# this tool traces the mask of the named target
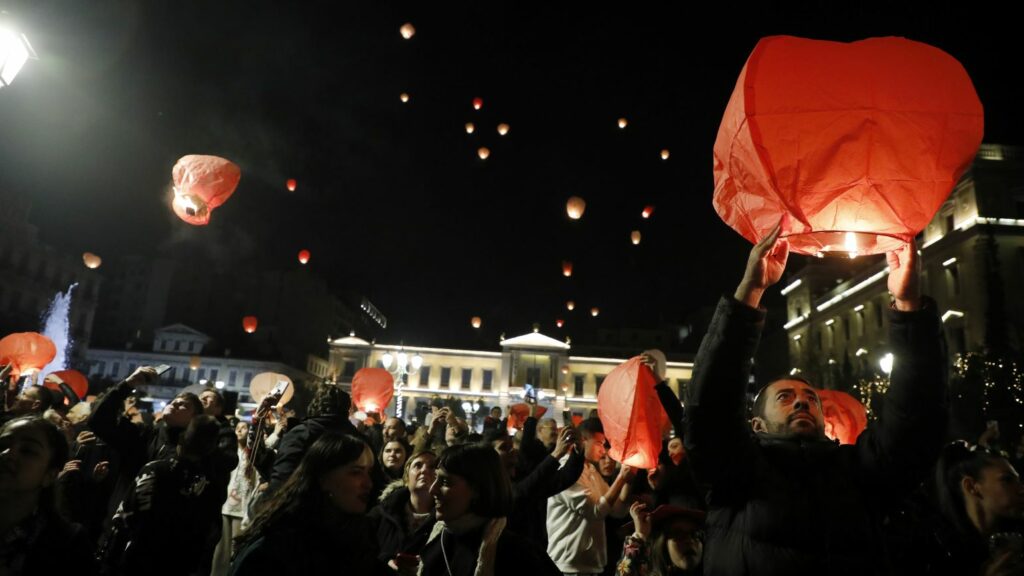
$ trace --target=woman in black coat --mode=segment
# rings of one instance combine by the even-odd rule
[[[385,563],[391,560],[399,553],[418,555],[425,544],[434,524],[434,501],[429,491],[436,478],[437,456],[432,452],[426,451],[414,455],[406,461],[402,480],[391,485],[385,490],[380,502],[368,515],[375,528],[379,547],[378,558]]]

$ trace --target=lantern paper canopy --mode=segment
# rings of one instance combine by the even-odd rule
[[[575,306],[575,302],[571,300],[567,302],[566,306],[567,310],[572,311],[574,310]]]
[[[662,160],[668,160],[670,156],[670,151],[667,149],[662,149],[660,155]]]
[[[89,383],[85,375],[76,370],[63,370],[48,374],[45,378],[43,384],[46,388],[63,393],[60,384],[65,384],[72,390],[79,400],[84,399],[88,393]]]
[[[308,263],[311,257],[311,254],[309,250],[304,249],[299,251],[298,256],[298,261],[304,265]]]
[[[234,192],[240,180],[241,172],[237,165],[223,158],[204,155],[187,155],[178,160],[172,170],[174,196],[172,207],[176,215],[187,223],[195,225],[205,225],[209,223],[212,211],[227,201]]]
[[[201,356],[191,356],[190,359],[189,366],[190,370],[198,370],[201,366]]]
[[[14,333],[0,339],[0,366],[10,364],[11,366],[10,376],[14,378],[35,373],[54,360],[57,352],[56,347],[50,339],[40,334],[33,332],[25,332],[23,333]]]
[[[562,328],[564,324],[564,320],[560,319],[557,319],[556,321],[556,325],[558,328]]]
[[[400,27],[400,33],[403,38],[407,40],[411,39],[415,35],[416,31],[414,25],[407,22]]]
[[[84,265],[90,269],[95,269],[101,266],[102,261],[101,257],[97,255],[90,252],[85,252],[82,256]]]
[[[672,426],[658,398],[655,388],[658,380],[650,368],[641,362],[640,357],[634,357],[612,370],[603,381],[598,394],[598,412],[607,440],[612,444],[608,453],[611,458],[624,464],[639,468],[652,469],[657,466],[663,437]]]
[[[562,272],[563,276],[568,277],[572,277],[573,265],[571,261],[562,261]]]
[[[473,99],[472,103],[474,110],[479,110],[482,108],[483,104],[483,99],[479,97],[477,97]]]
[[[573,413],[571,417],[573,425],[574,428],[579,426],[583,423],[583,419],[582,415]]]
[[[285,405],[291,400],[294,395],[294,383],[287,375],[273,372],[264,372],[258,374],[251,379],[249,386],[250,395],[255,403],[259,404],[280,382],[287,382],[288,385],[277,405],[281,406]]]
[[[510,128],[508,124],[506,123],[501,123],[497,126],[497,130],[499,134],[499,135],[503,136],[507,134],[508,133]]]
[[[858,436],[867,428],[867,415],[865,407],[854,397],[842,391],[822,389],[817,391],[822,404],[822,410],[825,422],[825,435],[831,439],[837,440],[842,444],[855,444]]]
[[[480,317],[476,316],[475,316],[471,318],[471,324],[473,328],[480,328],[482,324],[482,321]]]
[[[478,155],[481,160],[485,160],[489,157],[490,153],[490,150],[486,147],[480,147],[478,150]]]
[[[641,214],[642,218],[646,219],[650,218],[654,211],[654,205],[646,205],[643,210]]]
[[[253,334],[256,330],[258,325],[258,321],[257,317],[253,316],[245,316],[242,321],[243,327],[246,333]]]
[[[617,122],[618,126],[620,129],[624,129],[628,126],[628,122],[626,118],[619,118]]]
[[[529,414],[529,405],[525,403],[517,403],[508,407],[508,426],[514,428],[520,429],[524,427]],[[534,417],[539,421],[547,411],[545,407],[537,405],[535,409]]]
[[[400,94],[400,98],[401,102],[406,103],[410,100],[410,97],[408,93],[402,93]]]
[[[596,317],[598,316],[600,312],[598,307],[593,307],[590,312],[591,312],[592,317]]]
[[[471,134],[475,131],[475,127],[473,123],[466,123],[465,125],[465,129],[467,134]]]
[[[355,373],[352,382],[352,401],[358,409],[364,412],[382,412],[391,400],[394,392],[394,378],[385,368],[362,368]]]
[[[926,226],[974,158],[983,136],[983,110],[970,79],[960,63],[938,48],[901,38],[874,38],[851,43],[832,42],[779,36],[760,39],[744,66],[723,117],[714,147],[714,208],[727,224],[754,244],[769,233],[785,214],[782,231],[792,251],[804,254],[874,254],[894,250],[910,240]]]
[[[581,218],[585,210],[586,202],[581,198],[577,196],[571,196],[566,203],[566,209],[568,216],[572,219],[577,220]]]
[[[638,245],[641,240],[641,234],[639,230],[635,230],[630,233],[630,238],[633,245]]]
[[[291,192],[295,191],[297,187],[297,183],[296,179],[289,179],[286,181],[286,185],[287,189]]]

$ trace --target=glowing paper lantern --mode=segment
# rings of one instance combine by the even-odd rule
[[[596,317],[599,315],[599,311],[600,312],[598,307],[594,307],[592,308],[591,309],[591,313],[592,317]]]
[[[249,384],[250,395],[255,403],[261,403],[266,396],[281,382],[287,382],[288,385],[278,404],[280,406],[287,404],[294,395],[294,383],[287,375],[273,372],[263,372],[253,377]]]
[[[562,272],[563,276],[568,277],[572,277],[573,265],[571,261],[562,261]]]
[[[367,412],[380,412],[389,404],[394,392],[394,380],[392,374],[382,368],[362,368],[355,373],[352,382],[352,401],[358,409]]]
[[[672,426],[658,398],[655,388],[657,377],[637,356],[614,368],[605,378],[598,393],[598,412],[607,440],[612,444],[608,454],[612,459],[637,468],[654,469],[657,465],[663,437]]]
[[[670,156],[670,151],[667,149],[663,149],[660,154],[662,160],[668,160]]]
[[[90,252],[85,252],[82,256],[84,264],[87,268],[91,269],[95,269],[101,266],[102,262],[101,257]]]
[[[201,367],[201,356],[190,356],[189,368],[194,371],[197,370]]]
[[[466,123],[465,125],[465,129],[467,134],[471,134],[475,131],[475,127],[473,123]]]
[[[50,363],[56,355],[57,351],[53,342],[45,336],[34,332],[12,333],[0,340],[0,365],[11,365],[10,377],[14,378],[35,373]]]
[[[625,129],[627,127],[628,123],[627,119],[625,118],[619,118],[617,123],[619,128],[621,129]]]
[[[204,155],[187,155],[178,160],[172,170],[174,196],[172,207],[175,213],[185,222],[195,225],[208,225],[212,211],[227,201],[234,192],[239,182],[241,174],[238,166],[224,158]]]
[[[482,321],[480,317],[476,316],[474,316],[471,320],[471,324],[473,328],[480,328],[482,324]]]
[[[641,240],[641,234],[639,230],[635,230],[630,233],[630,238],[633,245],[638,245]]]
[[[400,94],[400,98],[401,102],[406,103],[409,101],[410,97],[408,93],[402,93]]]
[[[577,196],[571,196],[566,203],[566,209],[568,216],[572,219],[577,220],[581,218],[584,212],[587,203],[581,198]]]
[[[486,147],[480,147],[478,150],[478,155],[481,160],[485,160],[489,157],[490,153],[490,150]]]
[[[561,319],[557,319],[556,321],[556,325],[558,328],[562,328],[564,324],[564,321]]]
[[[529,415],[529,405],[525,403],[517,403],[508,408],[509,417],[508,418],[508,426],[514,428],[520,429],[524,426]],[[535,409],[534,416],[537,420],[541,419],[547,410],[545,407],[537,405]]]
[[[483,104],[483,99],[479,97],[475,97],[472,103],[474,110],[479,110],[482,108]]]
[[[304,249],[299,251],[298,256],[298,261],[304,265],[308,263],[311,257],[311,254],[309,250]]]
[[[244,329],[246,333],[253,334],[256,330],[258,325],[258,321],[257,317],[253,316],[245,316],[242,323]]]
[[[508,124],[506,123],[501,123],[497,126],[497,130],[499,134],[499,135],[503,136],[507,134],[510,128]]]
[[[926,226],[975,156],[983,135],[983,110],[968,75],[958,61],[935,47],[901,38],[890,37],[843,43],[778,36],[761,39],[747,60],[727,106],[714,147],[715,209],[726,223],[753,243],[766,236],[785,214],[782,233],[792,250],[803,254],[875,254],[899,248]]]
[[[297,186],[297,181],[294,179],[289,179],[286,181],[286,185],[287,189],[291,192],[293,192],[296,190]]]
[[[838,440],[840,444],[857,444],[857,438],[868,426],[868,413],[860,401],[846,393],[838,390],[818,390],[818,396],[821,400],[821,411],[825,418],[825,435],[834,440]]]
[[[85,399],[88,392],[89,383],[87,377],[77,370],[63,370],[48,374],[44,380],[43,385],[52,390],[57,391],[63,394],[60,384],[66,384],[72,390],[79,400]]]
[[[411,39],[415,35],[416,31],[414,26],[410,23],[407,22],[400,27],[400,33],[403,38],[407,40]]]
[[[573,425],[574,428],[579,426],[581,425],[583,421],[583,417],[579,414],[573,413],[571,417]]]
[[[648,219],[652,215],[654,210],[654,206],[652,205],[648,205],[643,208],[641,215],[643,219]]]
[[[566,306],[567,310],[572,311],[574,310],[575,306],[575,302],[571,300],[567,302]]]

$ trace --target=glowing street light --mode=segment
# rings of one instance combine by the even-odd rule
[[[0,12],[0,88],[9,87],[28,59],[38,59],[26,37],[15,29],[9,19],[4,14]]]

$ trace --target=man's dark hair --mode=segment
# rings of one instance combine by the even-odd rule
[[[583,420],[577,428],[580,433],[584,435],[591,436],[596,433],[604,433],[601,421],[597,418],[590,418]]]
[[[40,414],[53,407],[55,402],[54,394],[48,389],[40,385],[33,385],[26,389],[26,395],[40,402],[40,406],[37,412]]]
[[[175,396],[175,399],[180,398],[184,400],[191,405],[194,415],[200,415],[204,413],[204,408],[198,396],[191,392],[182,392]]]
[[[307,408],[307,417],[332,416],[338,416],[347,417],[351,408],[351,398],[349,394],[336,385],[331,383],[325,382],[318,387],[312,400]]]
[[[217,449],[220,431],[220,425],[214,417],[206,415],[198,415],[191,420],[180,440],[181,447],[184,454],[198,458],[202,458]]]
[[[202,391],[200,395],[210,393],[214,394],[216,398],[217,405],[223,408],[225,405],[225,399],[223,395],[217,390],[212,388],[209,388]]]
[[[751,417],[758,417],[763,418],[765,409],[766,399],[766,392],[768,388],[779,381],[788,380],[799,381],[813,388],[818,389],[815,385],[801,375],[788,375],[788,374],[773,379],[759,390],[756,395],[751,410]]]

